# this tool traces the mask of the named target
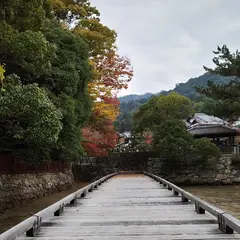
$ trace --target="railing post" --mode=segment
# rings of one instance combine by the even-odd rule
[[[181,201],[184,202],[188,202],[189,201],[183,194],[181,197]]]
[[[64,204],[60,204],[59,209],[58,210],[54,212],[54,216],[61,216],[63,214],[64,208]]]
[[[225,223],[225,219],[223,214],[221,213],[219,213],[218,216],[218,224],[219,228],[223,233],[228,234],[233,234],[234,230]]]
[[[36,216],[37,218],[32,227],[32,228],[27,231],[26,234],[27,237],[34,237],[39,233],[41,225],[42,220],[41,217],[37,216]]]
[[[70,201],[70,205],[75,205],[77,202],[77,195],[75,193],[74,199]]]
[[[205,214],[205,210],[202,208],[200,206],[198,201],[196,201],[195,204],[195,211],[199,214]]]
[[[180,194],[175,190],[174,189],[173,194],[174,196],[178,196]]]
[[[82,199],[84,197],[86,197],[86,191],[84,191],[81,195]]]
[[[91,186],[91,187],[88,191],[88,192],[92,192],[93,190],[93,186]]]

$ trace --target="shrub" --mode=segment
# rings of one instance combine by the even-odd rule
[[[205,168],[213,165],[220,156],[221,155],[220,150],[215,144],[211,143],[209,139],[204,138],[195,140],[192,135],[188,132],[185,123],[181,120],[173,119],[169,119],[164,121],[156,128],[153,141],[153,148],[158,152],[160,159],[163,159],[162,163],[163,163],[162,167],[165,171],[169,172],[173,172],[177,170],[186,169],[191,169],[196,167],[201,168]]]
[[[5,89],[0,94],[0,152],[6,152],[26,160],[30,163],[35,161],[44,160],[50,158],[51,149],[57,141],[62,127],[61,122],[62,115],[48,97],[44,89],[39,88],[37,84],[22,85],[17,76],[13,76],[5,78],[4,85]]]

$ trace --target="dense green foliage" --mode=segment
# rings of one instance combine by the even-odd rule
[[[224,117],[231,121],[237,120],[240,115],[240,103],[239,105],[240,97],[240,83],[239,79],[240,75],[240,54],[237,50],[236,53],[231,53],[229,49],[225,45],[222,47],[218,47],[214,54],[217,56],[212,59],[215,65],[215,69],[211,69],[206,67],[204,69],[211,73],[232,77],[232,80],[228,84],[222,85],[218,85],[212,82],[208,83],[207,87],[200,87],[197,89],[199,93],[201,93],[212,99],[217,105],[217,109],[216,116]]]
[[[176,119],[167,119],[158,125],[154,132],[153,143],[153,148],[159,153],[159,157],[164,158],[162,159],[167,159],[167,170],[171,171],[180,167],[180,166],[185,164],[185,160],[187,159],[187,155],[192,151],[193,145],[193,141],[194,141],[193,137],[189,134],[183,121]]]
[[[140,106],[148,101],[147,97],[142,99],[138,100],[133,100],[126,102],[122,102],[120,105],[120,114],[116,122],[115,121],[115,125],[119,132],[130,131],[132,130],[133,120],[133,114]]]
[[[192,168],[190,167],[196,166],[206,168],[213,164],[220,156],[220,150],[215,144],[211,143],[209,139],[204,138],[200,139],[194,139],[187,130],[185,125],[183,121],[176,119],[167,119],[158,126],[155,131],[153,141],[153,149],[158,152],[160,158],[164,160],[164,164],[162,167],[167,171],[172,172],[181,169]]]
[[[22,85],[16,76],[10,76],[5,79],[5,90],[0,95],[0,152],[10,152],[17,156],[25,156],[24,159],[30,162],[33,160],[38,160],[40,157],[46,160],[50,159],[50,150],[58,140],[58,136],[62,128],[61,120],[62,114],[51,101],[47,95],[46,91],[35,84]]]
[[[220,151],[218,147],[206,139],[195,140],[192,135],[188,131],[183,119],[185,119],[194,112],[191,100],[177,93],[171,93],[167,96],[161,95],[150,98],[148,102],[144,104],[139,108],[134,115],[134,134],[138,140],[143,136],[150,133],[153,137],[152,150],[157,152],[160,159],[163,159],[165,170],[171,172],[181,168],[190,167],[196,164],[199,166],[206,167],[209,159],[217,159],[220,155]],[[144,142],[140,141],[137,147],[140,148]]]
[[[0,126],[1,132],[0,137],[1,147],[0,152],[5,152],[19,156],[25,159],[27,154],[33,161],[51,159],[74,160],[83,155],[84,151],[80,143],[81,139],[81,129],[88,119],[91,112],[91,101],[87,89],[87,84],[91,81],[92,71],[89,62],[89,51],[88,44],[80,37],[74,34],[68,29],[63,27],[61,22],[56,20],[51,9],[51,1],[36,0],[22,1],[7,0],[0,3],[0,64],[4,64],[6,73],[1,85],[1,121]],[[13,73],[21,82],[16,84],[8,80]]]
[[[154,131],[157,126],[167,118],[182,119],[186,119],[189,115],[193,114],[192,103],[189,99],[183,96],[176,93],[171,93],[166,96],[162,95],[153,97],[145,104],[142,105],[134,114],[134,131],[141,133],[148,130]]]

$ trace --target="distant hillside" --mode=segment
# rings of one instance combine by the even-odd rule
[[[176,84],[175,88],[173,90],[165,91],[163,90],[156,94],[151,93],[147,93],[142,95],[133,94],[125,96],[119,98],[120,103],[125,102],[139,100],[143,99],[147,99],[154,95],[157,95],[162,94],[166,95],[173,91],[183,95],[193,100],[197,97],[199,96],[195,89],[196,86],[206,86],[209,80],[216,84],[224,84],[228,83],[231,79],[232,78],[215,75],[214,75],[207,73],[204,74],[198,77],[189,79],[186,83],[182,83]]]
[[[183,95],[193,100],[200,95],[196,92],[195,86],[206,86],[209,80],[210,81],[219,85],[226,84],[233,78],[229,77],[225,77],[217,75],[214,75],[207,73],[204,74],[198,77],[189,79],[186,83],[180,83],[176,85],[174,89],[163,93],[167,93],[167,94],[173,91]]]
[[[206,86],[209,80],[219,85],[228,83],[228,82],[232,79],[228,77],[224,77],[217,75],[212,75],[208,73],[206,73],[198,77],[189,79],[186,83],[181,83],[177,84],[173,90],[167,91],[162,91],[156,94],[151,93],[147,93],[143,95],[141,95],[133,94],[122,97],[119,98],[120,102],[120,116],[119,116],[117,121],[116,122],[116,126],[119,132],[130,131],[131,131],[132,127],[132,116],[133,112],[137,110],[142,104],[146,103],[151,96],[162,94],[166,95],[173,91],[183,95],[191,99],[192,100],[196,100],[196,99],[199,95],[196,91],[195,87],[198,86]]]
[[[125,102],[131,101],[134,100],[134,101],[137,100],[150,98],[150,97],[154,95],[151,93],[147,93],[142,95],[133,94],[127,95],[119,98],[120,103]]]

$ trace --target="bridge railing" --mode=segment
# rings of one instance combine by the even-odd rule
[[[43,220],[51,216],[60,216],[63,212],[65,206],[69,204],[75,204],[78,198],[83,197],[88,193],[86,192],[90,192],[95,188],[96,188],[104,182],[110,178],[116,175],[117,175],[117,173],[113,173],[102,178],[86,186],[62,199],[30,217],[24,221],[13,227],[7,231],[1,234],[0,235],[0,240],[12,240],[25,233],[26,233],[26,236],[30,237],[34,237],[40,230],[41,225]]]
[[[240,220],[226,213],[222,210],[199,198],[181,188],[170,182],[162,178],[150,173],[146,172],[143,173],[154,179],[164,186],[167,187],[168,190],[173,191],[174,196],[175,195],[181,195],[181,198],[182,202],[186,202],[190,201],[195,204],[195,211],[199,214],[204,214],[205,212],[206,211],[217,218],[218,222],[219,229],[224,233],[228,234],[232,234],[235,231],[239,233],[240,233]]]

